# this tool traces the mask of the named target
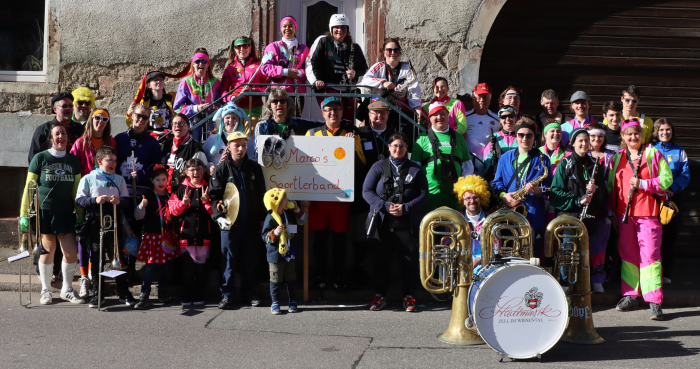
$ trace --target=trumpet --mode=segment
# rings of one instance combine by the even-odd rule
[[[562,337],[561,341],[577,344],[598,344],[606,341],[596,331],[593,324],[592,315],[589,255],[589,241],[587,229],[581,220],[567,214],[562,214],[550,222],[546,229],[545,236],[545,258],[554,258],[554,265],[548,265],[545,270],[559,280],[559,266],[569,267],[568,276],[569,287],[566,293],[569,303],[569,323]],[[555,257],[553,250],[555,240],[560,245]]]
[[[507,209],[502,209],[491,214],[485,219],[481,229],[480,238],[482,250],[482,265],[485,267],[492,259],[496,253],[506,257],[518,257],[528,260],[532,258],[533,252],[533,238],[530,225],[525,216],[515,210]],[[509,235],[504,234],[503,230],[511,234]]]
[[[468,304],[468,290],[471,282],[472,274],[471,245],[472,247],[471,227],[462,214],[444,206],[427,214],[421,221],[419,255],[421,282],[425,289],[431,293],[453,293],[453,299],[451,319],[447,330],[438,337],[439,341],[460,345],[473,345],[485,343],[475,330],[466,330],[465,321],[469,317]]]

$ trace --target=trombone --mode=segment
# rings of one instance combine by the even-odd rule
[[[24,307],[28,307],[32,302],[32,282],[32,275],[31,271],[32,267],[32,258],[27,257],[29,266],[28,267],[29,272],[28,277],[29,292],[26,304],[23,301],[22,292],[23,288],[22,279],[22,263],[20,259],[19,263],[19,293],[20,305]],[[18,228],[19,246],[20,244],[19,250],[20,254],[28,251],[27,249],[24,245],[22,241],[24,235],[21,229],[21,222],[19,217],[18,219]],[[25,240],[30,237],[27,233]]]
[[[100,250],[98,285],[98,311],[101,311],[102,291],[102,274],[103,255],[105,255],[104,244],[104,235],[109,232],[113,232],[114,238],[114,253],[112,263],[111,262],[112,269],[118,270],[122,270],[126,268],[120,258],[119,250],[117,226],[118,222],[117,207],[113,205],[114,212],[113,215],[103,215],[103,204],[100,204]]]
[[[42,255],[50,253],[42,247],[43,245],[41,241],[40,216],[40,190],[36,181],[32,180],[27,184],[27,198],[29,202],[27,217],[30,218],[34,217],[36,222],[35,237],[35,246],[31,253],[34,255]],[[27,235],[27,245],[31,244],[31,229]],[[20,242],[20,251],[23,251],[21,241]]]

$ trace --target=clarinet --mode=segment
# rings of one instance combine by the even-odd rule
[[[301,117],[301,113],[299,109],[301,105],[299,99],[300,101],[300,97],[298,95],[294,97],[296,117]],[[295,52],[297,48],[292,46],[290,64],[292,68],[296,69],[296,57]],[[298,94],[299,90],[298,86],[296,86],[298,82],[297,79],[294,79],[293,82],[295,85],[294,92]]]
[[[634,189],[630,189],[627,200],[627,204],[625,210],[621,223],[626,224],[628,223],[628,216],[632,199],[635,192],[636,192],[636,188]],[[639,178],[639,168],[640,168],[644,150],[642,149],[639,153],[638,163],[636,169],[633,165],[632,167],[634,175],[634,178]]]
[[[586,203],[584,206],[579,218],[582,222],[585,218],[594,218],[594,216],[587,215],[587,211],[590,203]],[[588,183],[589,184],[595,184],[595,177],[597,172],[598,164],[599,164],[598,160],[594,158],[596,160],[593,168],[592,175]],[[587,196],[591,194],[591,193],[587,188],[585,197],[586,196]]]

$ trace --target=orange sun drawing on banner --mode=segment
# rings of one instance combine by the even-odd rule
[[[342,148],[336,148],[334,151],[334,155],[338,160],[342,160],[346,155],[345,150]]]

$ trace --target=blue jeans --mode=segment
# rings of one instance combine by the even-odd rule
[[[241,258],[242,271],[240,271],[241,281],[241,293],[243,298],[248,299],[254,297],[254,277],[256,262],[256,247],[259,246],[257,241],[260,236],[249,229],[233,229],[229,231],[221,231],[221,249],[222,253],[221,257],[223,276],[223,282],[220,289],[222,296],[230,298],[234,291],[234,276],[239,258]]]
[[[142,282],[141,292],[149,295],[151,291],[151,287],[155,271],[158,270],[159,272],[159,297],[162,296],[167,297],[167,292],[170,269],[169,262],[165,264],[146,264],[144,268],[144,272]]]

